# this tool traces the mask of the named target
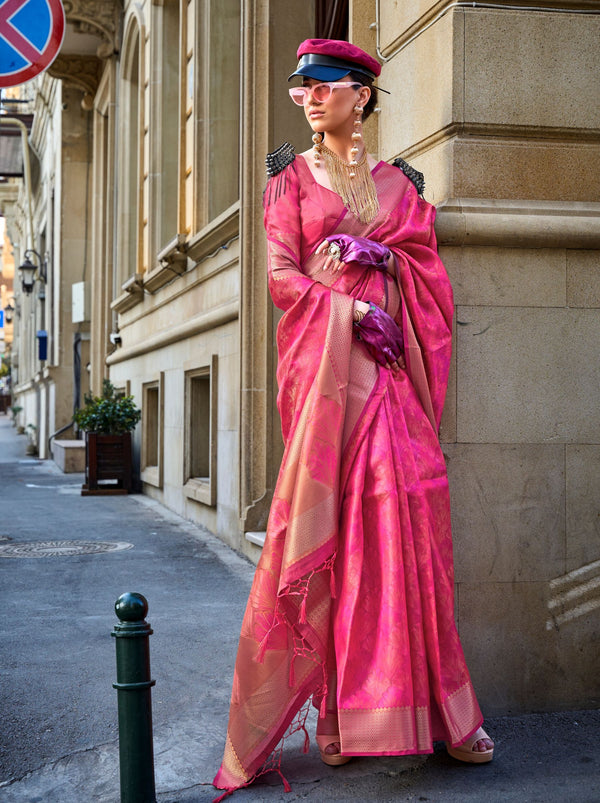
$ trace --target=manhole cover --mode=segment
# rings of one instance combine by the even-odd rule
[[[126,542],[105,542],[71,541],[64,541],[26,542],[20,542],[0,543],[0,558],[36,558],[62,556],[75,556],[87,554],[94,554],[126,550],[131,549],[134,545]]]

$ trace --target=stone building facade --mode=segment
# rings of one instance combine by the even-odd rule
[[[46,436],[68,423],[73,392],[73,343],[78,339],[82,373],[97,392],[104,377],[133,394],[144,415],[135,439],[141,489],[256,560],[260,551],[282,448],[276,406],[274,335],[278,317],[268,297],[262,211],[265,154],[287,140],[303,151],[311,142],[303,115],[287,98],[287,81],[300,40],[346,27],[349,37],[382,61],[380,111],[367,124],[370,149],[388,162],[401,155],[426,175],[426,198],[438,207],[436,228],[441,252],[455,287],[455,352],[442,432],[452,491],[456,570],[456,616],[481,702],[488,714],[597,705],[600,699],[597,646],[600,628],[600,408],[596,401],[600,367],[595,348],[600,336],[600,19],[595,2],[491,3],[351,1],[342,20],[341,4],[279,0],[151,0],[100,3],[67,2],[68,47],[41,83],[32,137],[43,167],[36,197],[36,232],[46,225],[46,249],[54,255],[52,289],[47,285],[45,305],[53,317],[52,361],[41,369],[20,359],[19,394],[25,401],[36,394]],[[70,318],[70,285],[84,282],[90,315],[75,324]],[[20,354],[28,348],[23,330]]]
[[[0,369],[0,412],[6,412],[12,397],[10,384],[11,378],[9,371],[12,355],[14,308],[14,260],[10,243],[7,235],[5,226],[2,226],[0,252],[0,309],[3,313],[0,331]]]
[[[20,279],[15,280],[15,302],[13,364],[13,392],[20,407],[19,422],[28,432],[42,458],[49,457],[48,440],[55,430],[70,422],[73,410],[74,385],[81,387],[81,394],[90,388],[85,369],[89,347],[89,320],[74,324],[72,312],[72,287],[85,280],[90,246],[88,217],[90,206],[88,173],[90,164],[89,114],[81,108],[81,91],[43,74],[36,82],[26,110],[34,112],[29,139],[29,191],[26,180],[11,179],[7,185],[0,185],[0,199],[16,266],[28,259],[38,268],[32,293],[22,292]]]

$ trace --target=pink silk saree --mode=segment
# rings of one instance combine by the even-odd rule
[[[454,622],[452,545],[447,474],[437,434],[445,395],[451,350],[452,290],[436,250],[433,207],[418,197],[415,188],[400,170],[381,161],[372,171],[381,210],[370,224],[362,224],[345,209],[339,196],[316,182],[304,158],[300,156],[267,184],[264,199],[269,255],[269,287],[275,305],[285,311],[278,328],[278,399],[285,449],[268,523],[267,536],[243,620],[235,671],[224,760],[213,784],[231,792],[270,770],[279,771],[277,746],[288,731],[304,726],[298,713],[310,697],[321,713],[337,706],[341,752],[348,755],[396,755],[432,752],[434,740],[462,744],[483,723]],[[397,319],[404,331],[407,369],[396,374],[378,366],[352,334],[353,298],[375,302]],[[396,258],[398,279],[351,263],[336,277],[322,271],[314,250],[330,234],[342,232],[386,243]]]

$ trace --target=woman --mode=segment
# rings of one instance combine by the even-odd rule
[[[278,327],[278,398],[285,448],[264,545],[244,619],[235,671],[225,757],[214,784],[228,793],[270,770],[279,771],[280,742],[287,733],[304,728],[309,698],[319,710],[317,740],[323,761],[342,765],[353,755],[399,755],[432,752],[434,740],[444,740],[451,755],[469,762],[490,761],[493,753],[469,677],[453,617],[453,573],[448,486],[444,461],[437,436],[449,369],[453,304],[449,281],[437,254],[433,230],[434,212],[402,170],[370,157],[362,143],[361,124],[376,102],[373,80],[380,74],[380,65],[360,48],[337,40],[307,40],[298,49],[300,86],[289,91],[312,127],[314,148],[296,156],[288,145],[268,157],[270,176],[263,199],[269,252],[269,286],[274,303],[285,312]],[[400,160],[406,174],[420,176]]]

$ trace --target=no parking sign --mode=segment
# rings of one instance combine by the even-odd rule
[[[61,0],[0,0],[0,87],[16,86],[29,80],[49,67],[56,57],[61,47],[65,31],[65,15]]]

